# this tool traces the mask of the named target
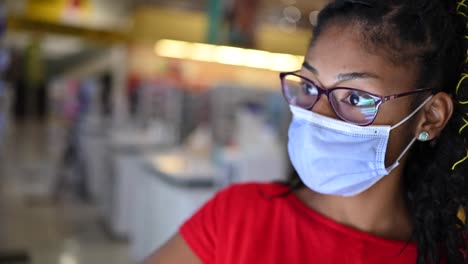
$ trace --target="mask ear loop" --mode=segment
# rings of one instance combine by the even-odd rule
[[[403,151],[401,153],[393,164],[387,168],[386,168],[388,172],[390,172],[398,166],[401,159],[409,150],[414,143],[417,139],[417,137],[413,137],[413,138]],[[408,116],[396,124],[397,125],[392,126],[390,130],[396,128],[411,118],[423,107],[431,100],[433,96],[432,95],[429,97]]]
[[[404,155],[405,155],[414,143],[416,141],[416,137],[415,136],[401,153],[396,160],[390,167],[386,168],[388,172],[389,172],[396,168],[399,164],[399,162]]]
[[[392,126],[390,130],[391,130],[398,127],[407,121],[411,118],[423,107],[431,100],[433,96],[432,95],[429,97],[419,106],[409,115],[405,118],[393,126]]]

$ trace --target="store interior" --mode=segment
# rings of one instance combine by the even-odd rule
[[[290,114],[281,92],[279,73],[300,69],[318,11],[325,4],[326,0],[90,0],[2,0],[0,8],[0,263],[74,264],[115,263],[139,263],[172,236],[183,222],[219,190],[231,184],[255,181],[265,182],[286,181],[292,172],[287,155],[286,142]]]

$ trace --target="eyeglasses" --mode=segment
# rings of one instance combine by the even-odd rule
[[[431,91],[433,89],[419,89],[404,93],[387,96],[383,96],[377,95],[357,89],[344,87],[338,87],[327,89],[322,88],[308,78],[301,76],[295,72],[280,73],[280,77],[282,85],[282,92],[287,102],[291,105],[297,106],[309,110],[311,110],[320,98],[322,94],[326,95],[331,106],[334,111],[339,118],[347,122],[361,126],[366,126],[371,124],[376,118],[380,105],[385,102],[405,96],[427,91]]]

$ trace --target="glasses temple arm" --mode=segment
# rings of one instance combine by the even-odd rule
[[[398,94],[387,96],[382,97],[383,102],[384,101],[388,101],[392,100],[409,95],[410,95],[421,92],[428,91],[432,91],[432,89],[431,88],[428,88],[424,89],[419,89],[403,93],[399,94]]]

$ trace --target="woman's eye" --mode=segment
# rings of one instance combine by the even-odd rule
[[[371,97],[370,96],[365,94],[361,94],[357,92],[352,92],[346,99],[345,97],[345,102],[353,106],[363,107],[367,106],[371,106],[375,104],[375,100]]]
[[[314,85],[313,84],[304,82],[304,83],[301,84],[304,94],[309,95],[317,95],[318,93],[317,87]]]

